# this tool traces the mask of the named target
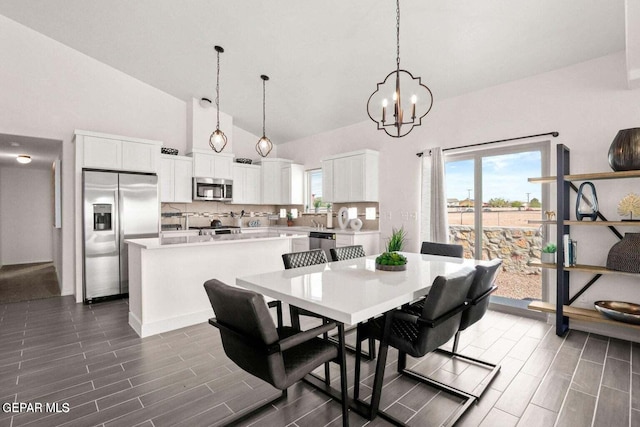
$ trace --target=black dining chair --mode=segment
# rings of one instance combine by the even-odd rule
[[[473,282],[467,297],[470,302],[469,307],[463,312],[459,328],[455,335],[452,351],[441,349],[437,350],[456,358],[460,358],[489,368],[490,372],[483,384],[476,392],[476,396],[479,398],[500,370],[501,366],[487,361],[471,357],[458,353],[458,349],[460,333],[480,320],[486,313],[488,309],[490,300],[490,295],[498,289],[495,283],[496,278],[502,265],[502,259],[496,258],[487,265],[480,265],[476,266],[476,271]]]
[[[360,352],[362,340],[369,338],[374,338],[380,340],[373,392],[370,407],[370,420],[377,416],[387,355],[389,345],[395,348],[399,351],[399,363],[406,364],[406,355],[419,358],[436,349],[450,340],[458,330],[463,311],[468,307],[467,296],[475,275],[475,269],[468,267],[448,275],[436,277],[425,300],[422,310],[418,315],[398,309],[388,312],[384,316],[358,326],[354,389],[354,400],[359,398],[361,362]],[[463,391],[434,380],[412,371],[405,370],[401,372],[416,380],[453,395],[462,401],[452,418],[452,425],[466,411],[475,400],[475,397]]]
[[[339,261],[352,259],[366,256],[365,252],[362,245],[354,245],[352,246],[346,246],[342,247],[330,248],[330,254],[333,261]]]
[[[233,420],[224,420],[224,424],[236,423],[250,416],[264,407],[287,396],[287,388],[300,380],[315,369],[325,363],[336,362],[340,365],[343,426],[348,424],[348,402],[345,349],[317,336],[343,325],[333,322],[327,323],[306,331],[300,331],[290,327],[276,327],[270,315],[263,296],[250,290],[229,286],[214,278],[203,283],[216,317],[209,320],[210,324],[219,329],[225,354],[243,370],[263,380],[282,391],[281,395],[265,403],[261,402],[237,414]]]
[[[421,247],[421,254],[426,254],[452,257],[463,258],[464,249],[462,245],[441,243],[432,242],[424,241]]]

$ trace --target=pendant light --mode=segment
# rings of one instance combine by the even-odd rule
[[[219,87],[220,65],[220,53],[224,52],[223,48],[219,46],[214,46],[217,53],[217,64],[216,87],[216,96],[215,101],[217,112],[217,120],[216,129],[211,135],[209,141],[209,145],[217,154],[223,151],[227,143],[227,138],[225,134],[219,128],[220,124],[219,109]]]
[[[433,96],[431,91],[426,85],[422,84],[420,77],[415,77],[409,72],[400,68],[400,11],[399,0],[396,0],[396,45],[397,49],[396,62],[396,69],[387,75],[383,82],[377,84],[377,88],[370,97],[367,104],[367,111],[370,118],[377,123],[378,130],[384,130],[389,136],[398,138],[406,135],[416,126],[420,126],[422,118],[431,110],[433,103]],[[394,106],[391,114],[386,113],[389,103],[389,97]],[[410,115],[406,113],[406,108],[410,108]]]
[[[266,137],[265,128],[265,123],[266,113],[265,115],[266,107],[266,82],[270,78],[266,75],[262,75],[260,76],[263,81],[263,136],[259,140],[256,145],[256,150],[262,158],[269,156],[267,155],[272,151],[273,145],[269,138]]]

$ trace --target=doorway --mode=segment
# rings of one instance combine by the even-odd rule
[[[449,232],[449,243],[463,245],[465,258],[484,260],[499,258],[503,259],[503,269],[497,277],[498,290],[491,296],[492,303],[525,309],[531,300],[545,300],[546,290],[542,285],[545,272],[541,268],[529,266],[530,262],[539,260],[542,247],[547,230],[539,224],[549,196],[546,186],[529,183],[527,178],[549,175],[549,142],[544,142],[462,153],[445,154],[446,189]]]

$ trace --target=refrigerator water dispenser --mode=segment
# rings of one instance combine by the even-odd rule
[[[106,230],[112,230],[112,204],[93,204],[93,230],[97,231]]]

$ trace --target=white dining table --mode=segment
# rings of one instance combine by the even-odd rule
[[[237,278],[236,285],[246,288],[347,325],[354,325],[427,295],[436,276],[454,273],[466,267],[473,267],[484,262],[475,260],[401,252],[408,260],[405,271],[382,271],[375,268],[375,255],[360,258],[286,270],[270,272]]]
[[[280,271],[271,272],[236,278],[236,285],[262,294],[333,320],[340,324],[340,332],[337,337],[340,348],[344,350],[344,325],[354,325],[390,311],[427,295],[436,277],[455,273],[463,269],[485,263],[485,261],[401,252],[408,260],[405,271],[383,271],[375,268],[376,255]],[[372,419],[378,412],[376,402],[373,412],[370,405],[358,400],[349,398],[350,402],[343,402],[362,415]],[[340,401],[340,396],[336,391],[315,376],[304,380]],[[372,401],[379,402],[380,398],[373,389]],[[396,422],[391,416],[387,419]]]

